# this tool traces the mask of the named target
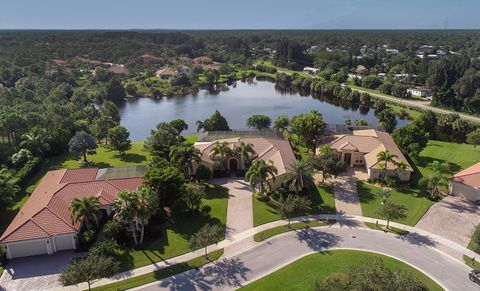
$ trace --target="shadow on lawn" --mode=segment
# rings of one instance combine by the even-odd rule
[[[122,155],[115,155],[115,157],[124,162],[134,163],[138,163],[138,164],[142,163],[146,161],[146,156],[134,153],[126,153]]]

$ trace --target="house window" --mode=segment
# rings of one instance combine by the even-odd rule
[[[364,161],[362,160],[364,159],[358,158],[355,159],[355,164],[363,164]]]

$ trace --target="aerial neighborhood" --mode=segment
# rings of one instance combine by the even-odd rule
[[[251,30],[212,25],[199,17],[205,7],[171,2],[144,9],[142,18],[133,4],[115,4],[115,15],[124,16],[122,26],[97,2],[102,19],[88,12],[92,25],[104,20],[108,29],[88,29],[74,24],[80,17],[64,10],[73,23],[52,16],[53,30],[36,18],[28,19],[12,10],[16,3],[5,6],[6,19],[20,28],[32,25],[33,30],[11,29],[0,21],[0,290],[445,290],[480,290],[480,31],[475,29],[448,29],[448,17],[440,30],[392,29],[382,22],[393,23],[406,4],[388,3],[393,9],[377,6],[378,13],[365,13],[378,30],[354,26],[354,30],[283,29],[293,25],[289,19],[312,12],[298,4],[277,20],[265,14],[260,24],[241,8],[204,6],[218,13],[211,23],[239,20]],[[337,2],[330,13],[344,20],[346,4]],[[40,11],[51,16],[46,8],[33,3],[21,9]],[[154,29],[141,24],[148,20],[173,29]],[[308,8],[327,16],[320,1]],[[419,2],[417,9],[429,20],[431,12]],[[416,28],[419,20],[403,13],[402,17]],[[151,12],[162,10],[163,17],[147,17]],[[169,16],[183,14],[182,24]],[[289,24],[269,28],[268,22]],[[350,8],[365,11],[355,2]],[[471,3],[471,11],[478,11],[478,4]],[[342,24],[324,27],[347,27]]]

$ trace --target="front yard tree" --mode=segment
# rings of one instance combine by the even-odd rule
[[[190,182],[183,185],[183,190],[182,201],[191,212],[195,213],[199,213],[202,205],[202,199],[206,197],[206,188],[204,184],[194,182]]]
[[[161,206],[174,206],[178,201],[181,197],[182,193],[182,187],[185,182],[185,178],[183,172],[175,166],[166,165],[161,167],[154,166],[154,167],[148,166],[145,176],[145,181],[146,185],[150,186],[158,195]]]
[[[78,260],[74,260],[67,268],[60,273],[59,281],[64,286],[77,285],[81,283],[86,282],[88,286],[88,290],[91,290],[91,285],[96,281],[102,278],[109,277],[118,272],[120,265],[113,257],[109,257],[89,255],[86,257]]]
[[[94,138],[89,134],[83,131],[79,131],[71,138],[69,142],[69,146],[70,152],[74,154],[75,155],[83,155],[83,159],[86,164],[87,161],[87,152],[93,150],[97,149],[97,144]]]
[[[169,154],[170,162],[173,164],[178,166],[184,172],[185,177],[189,177],[193,172],[193,167],[195,163],[199,163],[201,159],[201,154],[200,150],[196,148],[192,145],[188,143],[183,143],[172,147]]]
[[[137,197],[136,214],[136,219],[141,228],[140,231],[140,239],[139,243],[142,244],[144,239],[144,233],[145,225],[147,225],[150,218],[155,214],[159,207],[159,203],[158,196],[152,189],[146,186],[141,186],[135,193]]]
[[[391,191],[388,189],[384,187],[381,187],[378,193],[381,198],[382,198],[382,202],[380,203],[384,204],[386,203],[388,199],[391,195]]]
[[[379,215],[387,220],[387,228],[389,228],[389,224],[390,220],[398,219],[406,217],[405,212],[405,207],[402,205],[394,203],[390,201],[386,200],[385,203],[381,204],[380,209],[379,207],[378,213]]]
[[[216,141],[212,148],[212,149],[210,153],[211,158],[216,158],[220,157],[220,163],[222,173],[224,171],[224,167],[225,161],[227,155],[232,155],[234,151],[230,147],[228,142],[221,142]]]
[[[305,160],[295,160],[290,167],[289,171],[286,176],[285,184],[287,185],[289,189],[293,188],[296,194],[304,189],[314,184],[312,174],[312,168],[310,162]]]
[[[439,171],[435,171],[431,173],[424,176],[420,179],[419,184],[426,187],[430,190],[430,195],[433,200],[440,192],[440,189],[448,186],[448,179],[445,174],[444,174]]]
[[[218,243],[223,237],[225,233],[225,228],[220,225],[215,225],[205,224],[197,233],[193,234],[189,241],[190,249],[193,251],[199,249],[204,248],[205,258],[209,259],[208,258],[207,246]]]
[[[176,145],[180,143],[180,136],[178,130],[173,126],[170,123],[162,122],[156,125],[156,129],[152,130],[150,135],[145,143],[145,147],[148,151],[161,157],[167,159],[171,150],[172,146]]]
[[[476,129],[476,130],[471,132],[468,134],[467,135],[467,143],[473,145],[475,149],[476,147],[476,146],[480,145],[480,129]]]
[[[311,162],[314,169],[315,170],[322,172],[322,183],[327,179],[332,177],[336,177],[343,169],[342,163],[341,162],[339,153],[334,149],[327,145],[320,148],[320,155],[313,157]]]
[[[288,195],[286,198],[282,197],[279,201],[279,212],[283,219],[288,219],[288,229],[291,225],[290,222],[291,218],[297,215],[303,214],[310,209],[311,202],[306,197],[295,195]]]
[[[388,163],[394,163],[397,156],[394,154],[393,154],[387,150],[385,150],[377,153],[377,161],[383,163],[382,170],[383,168],[383,179],[387,179],[386,175],[388,167]]]
[[[247,120],[246,125],[251,128],[253,128],[260,131],[260,130],[264,130],[269,129],[271,125],[271,121],[270,117],[263,115],[251,115]]]
[[[248,167],[251,161],[254,157],[256,154],[252,144],[248,143],[241,142],[234,150],[235,155],[239,157],[240,161],[246,166],[244,167]]]
[[[131,142],[129,138],[130,134],[128,130],[124,127],[119,125],[112,128],[108,130],[108,135],[110,139],[110,149],[117,151],[118,151],[119,155],[122,155],[132,147]]]
[[[309,150],[314,153],[316,148],[317,141],[323,136],[326,126],[324,122],[322,114],[315,110],[313,110],[308,113],[295,116],[291,119],[290,125],[292,133],[296,135]]]
[[[137,245],[138,241],[136,233],[136,225],[135,220],[137,212],[138,202],[138,196],[133,192],[126,191],[122,191],[118,194],[118,198],[114,200],[114,204],[113,208],[114,212],[114,219],[124,225],[127,231],[131,232],[135,245]]]
[[[83,219],[85,221],[87,229],[91,229],[94,223],[97,228],[99,224],[99,219],[101,215],[99,198],[91,196],[91,197],[78,198],[74,198],[71,202],[69,208],[71,212],[71,219],[73,224],[75,224]]]
[[[271,163],[267,163],[263,160],[257,160],[251,165],[246,173],[245,178],[249,183],[253,191],[258,185],[259,189],[259,193],[262,195],[265,193],[267,181],[269,178],[275,179],[275,176],[278,172],[277,168]]]

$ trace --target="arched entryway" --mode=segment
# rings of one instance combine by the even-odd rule
[[[229,168],[230,172],[236,172],[238,169],[238,160],[234,158],[231,158],[229,161]]]
[[[349,166],[351,165],[351,161],[352,155],[351,153],[345,153],[344,156],[344,163]]]

